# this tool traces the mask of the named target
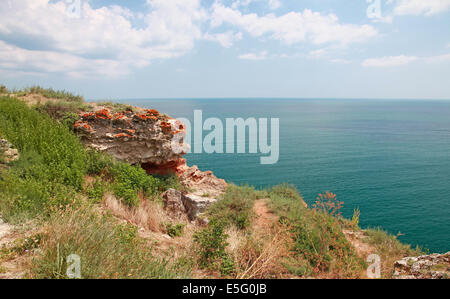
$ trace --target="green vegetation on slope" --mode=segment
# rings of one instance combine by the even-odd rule
[[[85,149],[75,135],[65,126],[49,117],[48,113],[41,113],[14,97],[0,97],[0,136],[10,141],[20,152],[20,158],[5,169],[0,169],[0,212],[5,221],[16,223],[32,219],[36,219],[47,228],[39,243],[42,253],[34,261],[30,273],[31,277],[44,278],[65,278],[65,257],[70,254],[79,254],[83,261],[83,278],[164,278],[187,277],[190,268],[164,259],[154,257],[152,251],[137,234],[135,226],[120,226],[112,216],[99,216],[97,209],[92,203],[98,202],[109,185],[126,205],[138,206],[140,197],[150,196],[150,200],[156,195],[170,187],[177,187],[179,183],[175,177],[163,178],[149,176],[141,169],[123,162],[119,162],[106,155]],[[95,180],[91,187],[85,188],[85,180],[88,175],[93,176]],[[96,199],[88,202],[87,197]]]
[[[309,209],[305,207],[302,197],[294,187],[287,185],[280,185],[272,188],[269,192],[270,202],[270,206],[280,217],[280,221],[289,226],[294,237],[294,244],[292,249],[295,254],[293,259],[285,266],[297,275],[311,275],[323,273],[329,273],[332,277],[343,278],[359,277],[360,273],[365,269],[365,262],[359,258],[351,245],[346,239],[342,232],[342,228],[338,219],[324,212]]]

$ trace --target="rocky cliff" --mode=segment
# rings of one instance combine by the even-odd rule
[[[185,160],[182,157],[186,152],[173,150],[172,141],[176,133],[184,133],[184,125],[178,121],[151,109],[142,109],[135,107],[130,107],[126,110],[114,113],[109,109],[100,106],[96,106],[97,109],[91,112],[81,113],[79,120],[75,122],[74,127],[77,133],[81,136],[82,140],[87,146],[97,150],[104,151],[120,160],[128,162],[132,164],[139,164],[150,174],[167,174],[171,172],[180,174],[187,168]],[[179,142],[179,148],[183,150],[183,139],[181,138]]]
[[[185,126],[179,121],[152,109],[144,109],[136,107],[130,107],[118,112],[114,112],[106,107],[94,105],[93,111],[79,114],[79,119],[74,123],[74,128],[86,146],[109,154],[120,160],[133,164],[139,165],[146,170],[148,174],[159,174],[163,175],[174,173],[178,175],[181,183],[191,192],[183,194],[179,192],[170,192],[163,197],[169,205],[176,205],[178,210],[187,214],[191,221],[210,204],[216,201],[219,196],[225,191],[226,185],[225,181],[214,176],[211,171],[201,172],[197,166],[188,167],[183,156],[187,148],[182,135],[185,131]]]

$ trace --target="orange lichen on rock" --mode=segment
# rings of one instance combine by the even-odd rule
[[[168,122],[161,122],[160,126],[163,132],[168,133],[168,132],[172,132],[172,125]]]
[[[86,122],[81,121],[83,120],[79,120],[75,122],[73,126],[74,126],[74,128],[80,129],[84,129],[86,131],[92,132],[93,130],[93,128]]]
[[[115,135],[114,134],[114,138],[119,138],[126,137],[130,138],[134,137],[130,135],[125,133],[120,133]]]
[[[103,119],[112,119],[112,115],[111,117],[110,112],[108,109],[103,109],[96,112],[96,118]]]

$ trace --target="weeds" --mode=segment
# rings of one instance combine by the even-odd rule
[[[187,226],[183,223],[175,224],[171,223],[173,222],[169,222],[165,224],[165,229],[167,234],[171,237],[179,237],[183,235],[183,231],[185,226]]]
[[[207,215],[218,222],[222,222],[228,225],[234,225],[240,229],[245,229],[249,225],[252,214],[252,209],[254,201],[256,198],[256,193],[254,188],[247,186],[237,187],[239,186],[229,185],[222,199],[217,202],[208,209]]]
[[[118,225],[110,216],[99,216],[89,208],[85,207],[80,209],[69,208],[63,211],[56,211],[52,216],[47,227],[45,235],[42,240],[42,254],[34,260],[30,275],[33,278],[66,278],[66,257],[72,254],[78,254],[81,259],[81,276],[86,279],[91,278],[182,278],[189,276],[190,270],[182,264],[178,264],[175,260],[160,259],[153,256],[151,249],[143,243],[143,240],[138,237],[136,227],[128,225]]]
[[[332,216],[341,216],[341,212],[340,210],[343,206],[344,202],[340,201],[337,200],[337,196],[333,193],[328,191],[327,192],[323,194],[321,193],[319,194],[313,207],[315,210],[323,212],[328,214]]]

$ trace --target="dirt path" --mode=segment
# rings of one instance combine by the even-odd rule
[[[271,229],[278,220],[278,216],[276,215],[268,208],[267,203],[268,199],[260,199],[255,201],[253,208],[253,210],[256,215],[254,222],[255,229],[256,228],[260,230],[264,230]]]
[[[366,237],[367,238],[364,234],[364,232],[359,231],[343,230],[343,232],[347,240],[351,243],[359,257],[365,260],[366,260],[369,255],[376,253],[376,248],[369,244],[363,241]],[[369,278],[367,277],[367,273],[365,270],[361,277],[365,278]]]
[[[14,234],[14,227],[8,224],[3,221],[0,214],[0,279],[15,279],[22,278],[24,274],[23,265],[26,259],[26,257],[16,256],[9,258],[4,255],[4,249],[9,247],[17,238]]]

